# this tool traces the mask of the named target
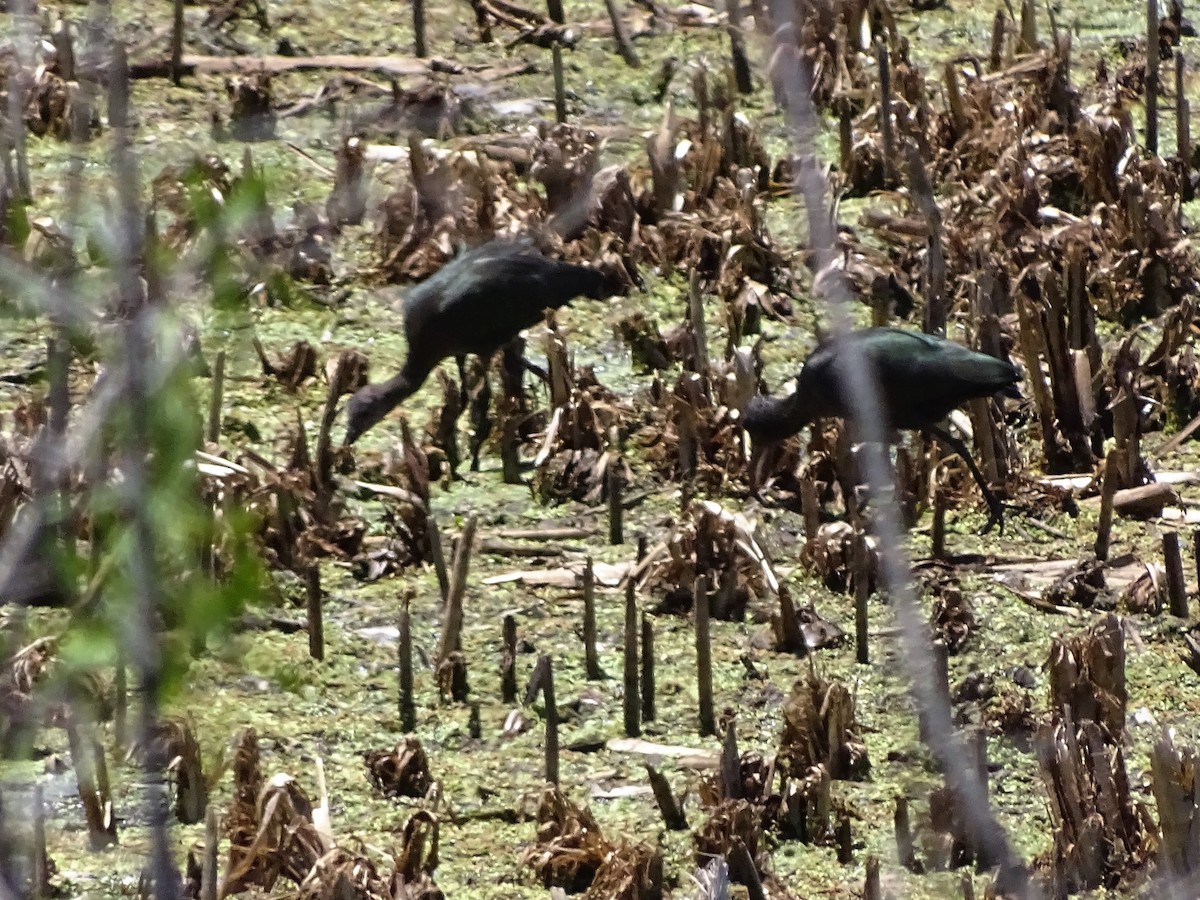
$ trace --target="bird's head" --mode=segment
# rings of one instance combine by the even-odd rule
[[[347,405],[347,428],[344,445],[351,445],[364,433],[384,418],[397,404],[389,395],[384,384],[369,384],[353,394]]]
[[[783,397],[772,397],[764,395],[754,395],[741,412],[742,426],[756,445],[773,443],[784,440],[798,433],[809,420],[801,392],[797,391]]]

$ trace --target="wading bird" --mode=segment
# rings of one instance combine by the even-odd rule
[[[742,413],[743,426],[755,444],[750,463],[751,491],[757,492],[759,470],[766,447],[797,434],[808,422],[824,417],[853,418],[854,406],[836,360],[843,341],[857,341],[868,364],[872,367],[885,430],[920,430],[938,437],[963,458],[988,504],[990,515],[984,534],[996,523],[1003,527],[1003,507],[988,486],[965,444],[938,425],[950,412],[968,400],[1000,393],[1019,398],[1015,386],[1021,376],[1012,364],[936,336],[894,328],[871,328],[854,332],[820,346],[807,358],[798,376],[795,393],[782,397],[755,396]]]
[[[461,371],[464,356],[474,353],[486,362],[497,350],[542,319],[545,309],[558,309],[580,295],[602,299],[605,278],[598,270],[549,259],[525,241],[494,240],[457,257],[411,291],[404,301],[403,317],[408,349],[401,371],[386,381],[365,386],[353,395],[348,405],[345,444],[352,443],[419,388],[436,365],[446,357],[457,357]]]

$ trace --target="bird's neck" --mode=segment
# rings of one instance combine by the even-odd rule
[[[797,434],[810,420],[802,400],[801,394],[797,392],[781,397],[761,397],[757,400],[753,426],[765,438],[771,440],[783,440]]]

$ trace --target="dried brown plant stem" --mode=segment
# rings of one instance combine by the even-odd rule
[[[896,149],[892,113],[892,93],[890,55],[885,41],[881,38],[877,38],[875,44],[877,62],[879,73],[879,123],[881,139],[885,182],[893,185],[896,181]]]
[[[910,192],[925,220],[928,234],[928,258],[925,277],[925,308],[923,329],[926,333],[944,336],[949,312],[949,304],[945,289],[946,267],[943,243],[942,220],[925,162],[915,142],[906,141],[905,150]]]
[[[694,591],[695,641],[696,647],[699,720],[699,732],[701,736],[716,735],[716,725],[713,696],[709,598],[708,593],[708,579],[702,575],[695,580]]]
[[[739,93],[748,94],[753,93],[753,82],[751,66],[747,56],[741,16],[741,0],[725,0],[727,19],[726,31],[730,40],[731,60],[736,87]]]
[[[511,614],[506,614],[503,619],[502,628],[503,651],[501,666],[501,688],[502,702],[508,705],[516,704],[518,691],[516,673],[517,635],[517,622],[515,616]]]
[[[308,566],[305,571],[306,599],[306,613],[309,651],[311,659],[323,661],[325,653],[323,618],[323,592],[321,584],[319,567],[315,563]]]
[[[559,781],[559,737],[558,733],[559,719],[556,703],[553,676],[553,664],[550,655],[544,655],[539,658],[538,666],[543,670],[542,687],[546,717],[544,750],[545,762],[545,778],[547,782],[557,785]]]
[[[675,831],[686,830],[688,826],[686,817],[666,778],[652,765],[646,764],[647,773],[653,795],[662,815],[665,827],[669,830]]]
[[[173,0],[173,9],[171,43],[170,76],[172,81],[176,86],[180,85],[184,73],[183,62],[184,30],[185,23],[184,10],[185,0]]]
[[[46,839],[44,789],[40,781],[33,784],[32,811],[32,837],[30,850],[31,864],[29,895],[33,900],[41,900],[54,896],[50,881],[50,861],[47,849]]]
[[[1190,102],[1186,95],[1185,58],[1182,52],[1176,52],[1175,57],[1176,128],[1176,154],[1182,165],[1182,175],[1181,194],[1184,201],[1192,200],[1193,192],[1191,181],[1191,167],[1192,152],[1190,132]]]
[[[642,717],[643,721],[652,721],[656,719],[656,685],[653,619],[642,613],[641,618],[641,687]]]
[[[1188,600],[1185,583],[1183,566],[1178,533],[1174,531],[1165,531],[1162,536],[1164,563],[1167,579],[1167,588],[1170,614],[1185,619],[1188,615]]]
[[[583,576],[583,635],[585,659],[585,675],[588,680],[600,680],[604,675],[600,667],[596,644],[595,577],[592,557],[588,556],[586,560]]]
[[[219,883],[218,856],[220,835],[217,809],[214,803],[210,803],[206,809],[204,839],[204,854],[202,863],[200,900],[217,900]]]
[[[556,40],[551,47],[552,59],[552,66],[555,96],[555,115],[557,123],[564,125],[567,121],[567,114],[565,92],[565,79],[563,67],[562,47]]]
[[[444,611],[442,633],[437,656],[437,668],[441,668],[448,660],[451,653],[459,649],[463,619],[463,602],[469,568],[469,562],[478,522],[477,516],[473,514],[466,521],[456,549],[449,589]]]
[[[1159,141],[1158,102],[1160,83],[1158,0],[1146,0],[1146,35],[1145,106],[1146,128],[1145,144],[1147,151],[1157,155]]]
[[[854,585],[856,661],[864,666],[870,664],[869,640],[869,581],[867,575],[867,556],[868,552],[866,536],[860,533],[854,539]]]
[[[410,733],[416,730],[416,711],[414,689],[411,618],[409,604],[406,599],[399,616],[398,629],[398,710],[401,732]]]
[[[425,58],[428,54],[426,35],[426,13],[425,0],[412,0],[413,4],[414,50],[414,55],[418,58]]]
[[[619,54],[631,68],[640,68],[641,63],[621,16],[615,0],[605,0],[605,4],[612,27]]]
[[[431,513],[427,515],[426,529],[429,543],[430,557],[434,567],[439,586],[440,595],[444,605],[447,600],[449,593],[449,577],[446,564],[441,534],[435,517]]]
[[[226,362],[226,351],[223,349],[217,352],[213,368],[209,411],[207,426],[206,439],[209,444],[218,444],[220,439]]]
[[[614,455],[610,460],[606,473],[607,502],[609,521],[609,545],[619,545],[624,543],[623,518],[623,482],[620,457]]]
[[[1114,510],[1114,499],[1120,479],[1119,470],[1119,451],[1115,449],[1109,452],[1104,465],[1101,493],[1101,503],[1094,552],[1098,561],[1106,561],[1109,553]]]
[[[635,591],[636,586],[633,578],[627,576],[625,599],[623,677],[623,706],[624,728],[626,736],[635,737],[640,735],[640,700],[638,635],[638,614]]]

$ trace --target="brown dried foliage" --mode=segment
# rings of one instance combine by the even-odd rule
[[[856,780],[865,777],[871,766],[855,713],[855,700],[847,687],[839,682],[827,680],[813,670],[807,677],[796,682],[783,710],[783,726],[776,766],[785,778],[805,779],[814,767],[823,766],[834,779]]]
[[[419,740],[414,737],[406,736],[391,750],[374,750],[365,752],[364,757],[370,782],[386,797],[424,797],[433,782],[426,754]]]

